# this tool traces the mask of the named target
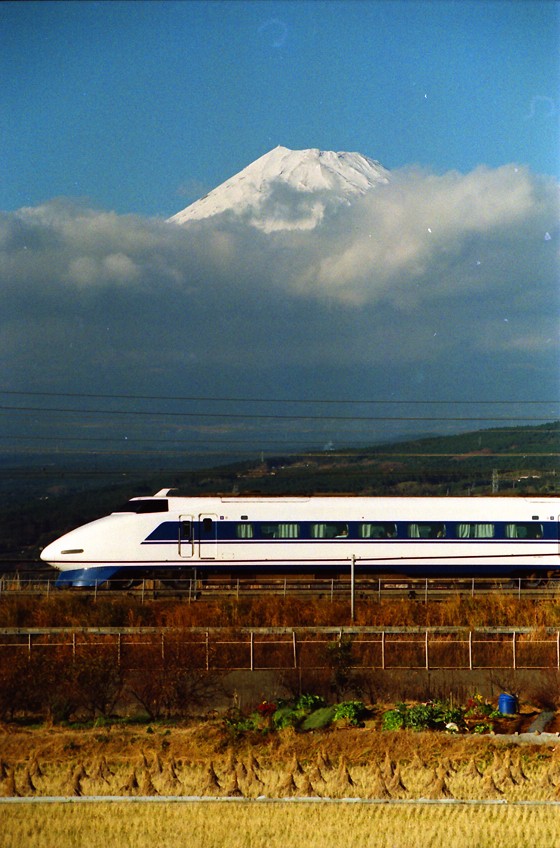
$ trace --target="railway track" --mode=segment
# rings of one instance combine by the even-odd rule
[[[555,599],[560,597],[560,579],[494,578],[415,579],[395,577],[356,577],[353,584],[349,575],[320,578],[274,576],[258,577],[219,577],[199,579],[187,578],[165,582],[147,578],[134,584],[123,581],[112,581],[110,587],[103,586],[86,589],[64,590],[78,593],[82,596],[122,596],[123,592],[146,602],[171,598],[192,602],[200,600],[268,596],[308,598],[319,598],[332,601],[347,600],[353,592],[355,600],[410,599],[421,601],[436,601],[455,596],[505,595],[527,599]],[[42,596],[64,592],[55,587],[56,575],[41,569],[33,570],[24,564],[21,568],[16,565],[4,570],[0,567],[0,596],[21,595]]]

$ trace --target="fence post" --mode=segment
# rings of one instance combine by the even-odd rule
[[[382,631],[381,638],[381,666],[384,671],[385,669],[385,631]]]
[[[297,669],[297,640],[296,633],[294,630],[292,633],[293,649],[294,669]]]
[[[121,632],[118,633],[117,648],[117,664],[120,669],[121,663]]]
[[[469,640],[468,644],[469,656],[469,670],[472,671],[473,669],[473,646],[472,631],[469,631]]]
[[[516,667],[516,633],[514,630],[512,637],[512,654],[513,668],[515,671]]]
[[[557,631],[556,637],[557,649],[557,667],[560,671],[560,631]]]
[[[28,659],[31,660],[31,646],[32,640],[31,633],[29,633],[28,636]]]
[[[250,633],[250,670],[254,672],[254,634],[252,630]]]
[[[429,670],[429,645],[428,641],[429,637],[429,633],[427,629],[426,628],[425,637],[425,664],[426,670]]]
[[[205,659],[206,661],[206,669],[208,672],[209,668],[209,631],[207,630],[205,635],[206,647],[205,645],[206,655]]]
[[[73,662],[75,662],[76,656],[76,634],[74,631],[72,634],[72,646]]]

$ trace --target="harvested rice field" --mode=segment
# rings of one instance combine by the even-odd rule
[[[18,848],[29,845],[39,848],[73,848],[86,845],[90,848],[129,848],[150,848],[184,844],[196,848],[328,848],[353,848],[357,845],[374,848],[448,848],[451,844],[455,848],[556,848],[560,829],[560,808],[555,806],[455,805],[376,805],[361,803],[322,804],[281,802],[275,805],[258,802],[207,803],[159,803],[148,801],[144,803],[46,804],[21,804],[1,807],[3,848]]]
[[[266,736],[252,734],[233,739],[219,719],[182,726],[117,726],[74,730],[57,727],[30,729],[5,726],[0,730],[0,797],[59,797],[120,796],[133,797],[200,796],[234,798],[342,798],[387,801],[435,800],[524,802],[531,801],[560,801],[560,740],[554,735],[535,735],[534,745],[513,736],[456,735],[432,732],[381,731],[373,727],[346,727],[299,734],[292,727]]]
[[[534,744],[510,735],[452,735],[432,732],[380,731],[374,722],[362,728],[342,727],[300,734],[292,728],[264,736],[248,735],[233,739],[219,718],[182,725],[113,725],[88,729],[0,726],[0,843],[3,848],[78,848],[117,848],[187,844],[192,848],[265,848],[324,848],[362,845],[389,848],[447,847],[460,848],[557,848],[560,829],[560,743],[555,734],[535,736]]]

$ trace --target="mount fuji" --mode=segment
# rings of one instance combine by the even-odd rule
[[[183,225],[227,213],[266,233],[289,230],[313,230],[323,219],[326,213],[348,205],[371,189],[390,181],[390,173],[381,164],[359,153],[324,151],[313,149],[295,151],[279,146],[261,157],[203,197],[168,219],[172,223]]]

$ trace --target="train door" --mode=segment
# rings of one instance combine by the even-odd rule
[[[194,551],[193,528],[193,517],[188,515],[180,515],[179,518],[178,541],[178,553],[181,558],[192,558]]]
[[[214,514],[199,514],[199,555],[201,559],[216,559],[217,555],[217,516]]]

